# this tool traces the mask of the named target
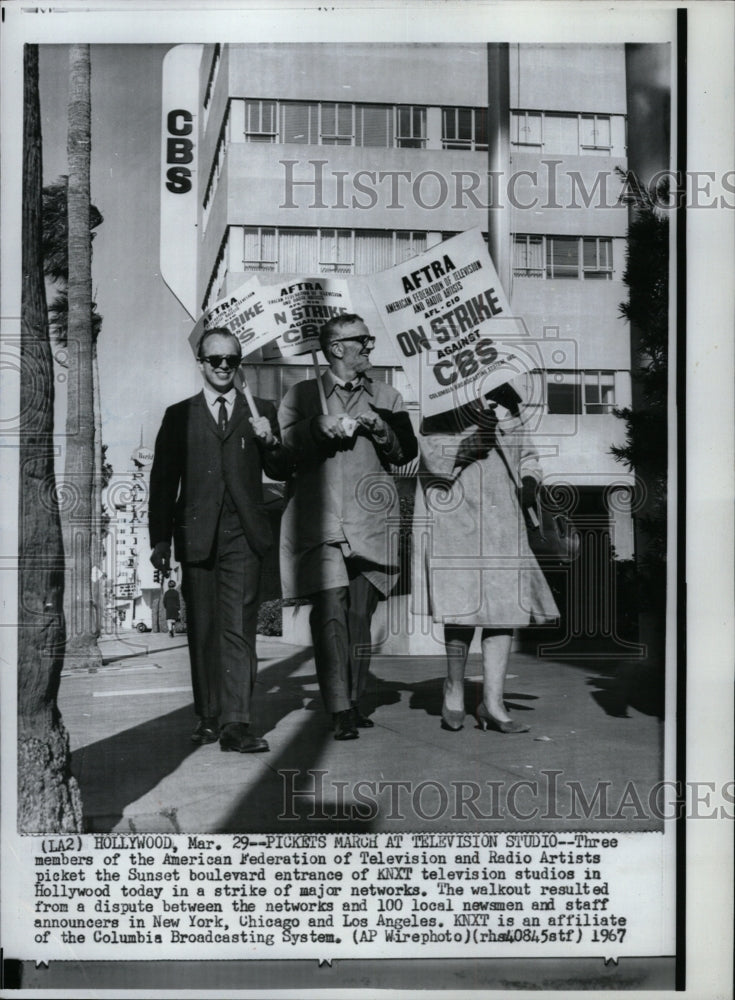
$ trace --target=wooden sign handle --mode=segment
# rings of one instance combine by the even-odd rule
[[[328,414],[327,402],[324,387],[322,382],[319,363],[316,350],[312,350],[311,353],[314,370],[319,392],[319,395],[322,412],[325,416]]]

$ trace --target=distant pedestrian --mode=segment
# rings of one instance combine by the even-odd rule
[[[168,584],[168,588],[163,597],[163,601],[166,617],[167,630],[170,636],[174,638],[174,628],[176,623],[179,619],[181,603],[179,594],[176,588],[175,581],[171,580]]]

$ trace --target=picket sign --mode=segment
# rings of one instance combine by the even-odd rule
[[[452,238],[388,270],[369,276],[367,282],[394,354],[420,402],[422,417],[434,416],[480,398],[496,387],[538,368],[541,359],[523,321],[511,315],[509,304],[479,228],[473,229]]]

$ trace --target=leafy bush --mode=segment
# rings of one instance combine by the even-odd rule
[[[263,602],[260,606],[258,611],[256,631],[261,635],[272,636],[282,636],[282,611],[283,601],[279,599]]]

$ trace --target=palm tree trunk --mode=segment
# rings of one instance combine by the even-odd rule
[[[92,565],[92,598],[95,610],[96,631],[95,635],[98,640],[101,633],[104,611],[102,517],[102,491],[103,469],[101,408],[98,354],[96,337],[93,342],[93,403],[95,440],[92,515],[91,561]]]
[[[92,558],[94,519],[95,430],[94,421],[94,359],[92,305],[90,214],[90,161],[91,141],[90,54],[88,45],[71,45],[70,58],[67,154],[69,171],[67,205],[68,215],[68,333],[69,365],[65,477],[69,504],[63,509],[67,563],[71,571],[66,584],[71,589],[70,616],[67,621],[67,665],[96,668],[102,662],[96,640],[99,628],[92,592]]]
[[[54,473],[53,442],[54,376],[49,338],[41,243],[42,174],[40,110],[38,88],[38,46],[26,44],[24,58],[24,142],[23,147],[21,361],[20,383],[21,411],[20,462],[18,685],[18,827],[25,834],[81,831],[82,824],[81,804],[77,785],[70,772],[68,738],[56,702],[65,644],[63,613],[64,555]]]

